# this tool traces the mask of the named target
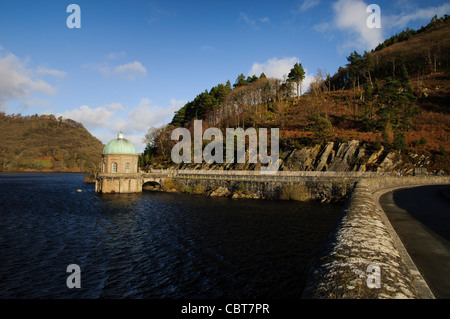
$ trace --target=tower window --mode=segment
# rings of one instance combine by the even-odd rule
[[[129,173],[130,171],[130,163],[126,163],[126,173]]]
[[[112,173],[117,173],[117,164],[118,163],[114,162],[112,164]]]

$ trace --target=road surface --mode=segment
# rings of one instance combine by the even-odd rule
[[[379,202],[406,249],[436,298],[450,298],[450,185],[442,185],[438,186],[425,186],[403,189],[387,193],[381,196]]]

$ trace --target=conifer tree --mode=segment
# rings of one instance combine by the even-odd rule
[[[291,69],[289,74],[288,75],[288,79],[293,82],[296,83],[297,87],[297,96],[300,96],[301,92],[301,84],[305,77],[305,72],[301,64],[302,63],[296,63],[292,69]]]

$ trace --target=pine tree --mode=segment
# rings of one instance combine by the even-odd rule
[[[347,58],[348,64],[347,64],[349,71],[350,80],[351,80],[353,84],[353,88],[355,92],[355,88],[357,82],[358,85],[358,90],[359,92],[360,77],[359,79],[360,71],[361,69],[363,64],[363,60],[362,56],[355,51],[348,57]]]
[[[182,108],[175,112],[175,114],[170,124],[175,126],[176,127],[183,127],[183,126],[185,122],[186,109],[186,105],[182,107]]]
[[[302,63],[296,63],[292,69],[291,69],[289,74],[288,75],[288,79],[292,82],[296,83],[297,87],[297,96],[300,96],[301,92],[301,84],[305,77],[305,72],[301,64]]]
[[[310,118],[309,127],[309,128],[313,133],[314,134],[313,143],[318,144],[324,143],[325,142],[329,140],[333,135],[331,129],[332,125],[330,121],[326,118],[317,114]]]
[[[237,78],[233,86],[234,88],[247,85],[248,84],[246,79],[244,75],[244,74],[241,73]]]

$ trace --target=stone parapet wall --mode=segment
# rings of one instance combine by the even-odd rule
[[[279,171],[271,173],[264,173],[260,171],[242,170],[190,170],[184,169],[182,170],[151,170],[151,172],[159,173],[166,172],[170,172],[174,175],[206,175],[229,176],[258,176],[270,179],[272,177],[317,177],[321,178],[326,177],[346,177],[353,178],[355,177],[360,178],[377,177],[392,176],[396,174],[392,172],[370,172],[336,171]]]
[[[324,298],[328,299],[341,298],[385,299],[396,298],[431,298],[430,294],[424,288],[417,271],[408,258],[406,251],[401,249],[398,238],[378,202],[377,193],[390,189],[437,184],[450,184],[450,177],[424,176],[422,177],[393,177],[362,179],[356,185],[348,201],[344,215],[335,232],[331,235],[322,255],[315,262],[310,274],[307,286],[304,293],[304,298]],[[376,273],[379,269],[379,287],[374,287]]]

